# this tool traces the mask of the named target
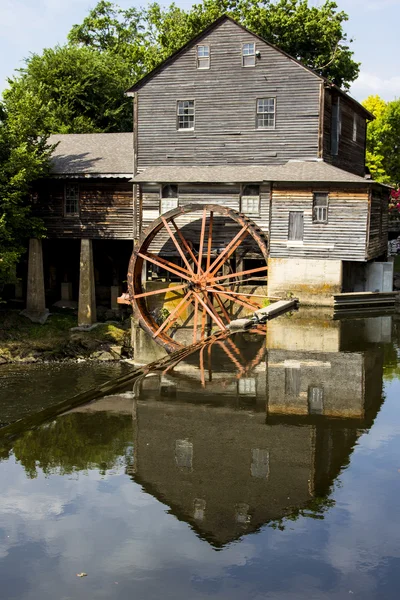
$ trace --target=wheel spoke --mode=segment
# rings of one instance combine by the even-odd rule
[[[174,220],[172,219],[171,218],[171,222],[186,251],[187,251],[189,255],[193,261],[196,267],[198,266],[198,261],[192,250],[183,235],[181,231],[177,226]]]
[[[194,312],[193,331],[193,343],[196,343],[197,341],[197,333],[198,313],[198,304],[199,304],[197,296],[195,296],[195,307]]]
[[[213,282],[215,281],[219,281],[230,278],[237,277],[254,273],[268,270],[268,266],[263,266],[265,267],[261,267],[253,269],[243,271],[229,274],[220,276],[213,278]]]
[[[173,242],[180,255],[187,267],[190,273],[194,275],[194,273],[185,255],[177,241],[173,232],[165,218],[161,215],[161,219]]]
[[[211,288],[207,288],[207,292],[212,293],[218,294],[227,298],[234,301],[236,303],[240,304],[245,307],[254,311],[254,308],[258,308],[258,307],[254,305],[249,303],[248,301],[244,301],[235,296],[232,297],[224,292],[221,291],[216,289]]]
[[[190,296],[193,294],[190,290],[179,303],[153,335],[153,338],[158,336],[163,330],[167,331],[173,324],[175,322],[186,306],[186,305],[190,303]]]
[[[213,276],[229,258],[235,251],[239,246],[248,234],[248,227],[244,226],[238,233],[224,249],[220,255],[219,255],[206,272],[207,275]]]
[[[218,294],[215,297],[220,307],[223,314],[224,314],[225,318],[229,324],[231,320],[229,315],[223,303]]]
[[[220,319],[219,316],[214,313],[209,307],[209,301],[207,297],[206,299],[207,303],[198,295],[196,294],[198,297],[199,302],[214,321],[216,322],[220,329],[225,330],[226,328],[224,324]]]
[[[149,296],[165,293],[183,289],[187,287],[187,284],[183,284],[172,287],[165,288],[137,294],[133,297],[136,299]]]
[[[150,262],[180,277],[189,281],[192,281],[192,277],[189,277],[190,273],[178,266],[165,260],[158,256],[151,254],[147,252],[146,254],[138,253],[138,256],[145,260]]]
[[[215,285],[214,288],[216,289],[217,293],[222,292],[223,292],[225,296],[232,296],[234,297],[230,299],[233,300],[237,297],[243,301],[248,303],[250,305],[256,310],[260,308],[258,304],[251,302],[251,300],[248,300],[248,297],[259,297],[265,299],[265,296],[259,295],[255,296],[251,294],[229,291],[222,287],[223,286]]]
[[[203,249],[205,232],[206,222],[206,218],[207,212],[205,208],[204,207],[203,213],[201,229],[200,240],[199,252],[198,265],[198,272],[197,270],[198,275],[200,275],[202,271],[201,267],[202,263]]]
[[[214,212],[210,211],[209,223],[208,238],[207,251],[207,255],[206,270],[208,270],[210,266],[211,260],[212,242],[213,222],[213,213]]]

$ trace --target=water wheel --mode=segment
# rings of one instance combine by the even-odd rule
[[[249,276],[266,275],[267,265],[267,244],[265,236],[259,227],[244,215],[220,205],[207,204],[181,206],[160,216],[143,232],[131,256],[128,273],[128,297],[140,326],[158,343],[171,352],[184,345],[173,339],[177,321],[190,310],[190,322],[193,329],[192,342],[196,341],[207,336],[207,323],[223,332],[240,309],[252,314],[260,306],[251,295],[238,291],[238,285],[246,281]],[[177,299],[172,310],[163,315],[161,320],[150,307],[154,297],[173,293]],[[256,268],[239,270],[232,259],[241,249],[246,247],[251,249],[251,256],[262,260],[262,265]],[[169,284],[158,289],[146,289],[145,280],[146,266],[154,267],[165,274]],[[162,239],[162,249],[156,242]]]

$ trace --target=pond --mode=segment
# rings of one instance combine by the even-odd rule
[[[2,598],[23,600],[112,599],[120,600],[287,599],[398,598],[400,556],[398,506],[400,491],[400,414],[398,404],[400,388],[397,316],[338,321],[323,313],[312,315],[302,311],[270,322],[264,330],[242,333],[220,340],[164,371],[150,373],[120,393],[77,408],[31,431],[22,432],[11,443],[0,436],[0,575]],[[30,373],[26,396],[35,391],[35,374]],[[77,390],[71,375],[71,392]]]

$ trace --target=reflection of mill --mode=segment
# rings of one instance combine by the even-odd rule
[[[202,385],[202,372],[198,358],[193,357],[170,372],[152,374],[144,379],[135,389],[135,463],[130,476],[147,491],[169,506],[173,514],[190,524],[200,535],[218,548],[268,522],[278,520],[300,509],[305,509],[328,494],[332,482],[349,459],[353,447],[362,430],[370,426],[381,404],[383,349],[369,341],[381,341],[387,330],[387,322],[381,319],[358,322],[358,331],[364,330],[364,339],[358,338],[356,347],[351,347],[351,322],[337,322],[322,318],[309,322],[300,314],[288,319],[281,318],[268,324],[266,352],[263,336],[239,335],[232,340],[248,362],[259,356],[252,369],[239,378],[232,362],[223,351],[213,357],[211,378]]]

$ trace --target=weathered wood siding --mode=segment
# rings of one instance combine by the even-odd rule
[[[324,109],[323,120],[324,124],[323,139],[323,159],[333,165],[337,167],[359,175],[364,177],[365,171],[365,152],[366,120],[361,111],[357,111],[353,103],[340,95],[340,109],[341,125],[339,137],[339,146],[337,155],[332,155],[331,149],[332,121],[332,104],[337,100],[338,96],[335,92],[329,89],[324,89]],[[353,141],[353,125],[354,115],[357,115],[357,136],[356,141]]]
[[[302,258],[333,259],[363,261],[366,257],[366,249],[368,214],[368,189],[341,189],[331,187],[305,188],[300,189],[293,186],[274,184],[272,198],[272,222],[270,236],[270,256],[276,258]],[[329,193],[328,223],[324,224],[314,223],[312,218],[313,196],[313,191],[325,191]],[[300,211],[304,213],[304,236],[302,242],[288,240],[289,228],[289,215],[290,211]]]
[[[80,216],[64,216],[64,200],[65,180],[46,180],[38,189],[39,198],[35,210],[36,215],[44,219],[48,237],[79,238],[99,239],[103,238],[120,239],[133,239],[133,199],[132,184],[125,180],[117,179],[112,180],[104,179],[76,180],[68,179],[66,184],[78,184],[80,197]]]
[[[389,194],[387,190],[383,188],[374,187],[371,192],[370,211],[368,246],[368,259],[376,258],[387,252],[388,240],[388,222],[389,218],[388,211],[388,206]]]
[[[240,211],[240,185],[210,185],[178,185],[179,206],[191,204],[217,204]],[[142,230],[145,230],[160,213],[160,187],[153,185],[142,185],[142,203],[143,209]],[[216,214],[214,219],[213,234],[213,249],[225,247],[240,228],[229,220],[218,218]],[[194,243],[199,242],[202,213],[196,212],[179,217],[176,222],[182,229],[183,234]],[[260,186],[260,216],[249,217],[267,234],[268,233],[269,221],[270,189],[269,185]],[[155,253],[175,255],[176,251],[170,241],[168,233],[163,230],[152,243],[150,250]],[[251,244],[243,242],[243,248],[250,248]]]
[[[240,164],[280,164],[292,159],[318,157],[318,138],[320,78],[230,21],[225,21],[205,36],[200,43],[210,45],[211,67],[208,71],[196,69],[196,46],[191,47],[173,62],[168,64],[138,91],[138,169],[158,165],[205,165],[233,163]],[[256,99],[276,97],[276,128],[270,130],[256,129]],[[195,100],[195,130],[177,131],[176,114],[178,100]],[[261,52],[255,67],[242,67],[242,43],[256,42],[256,50]]]

